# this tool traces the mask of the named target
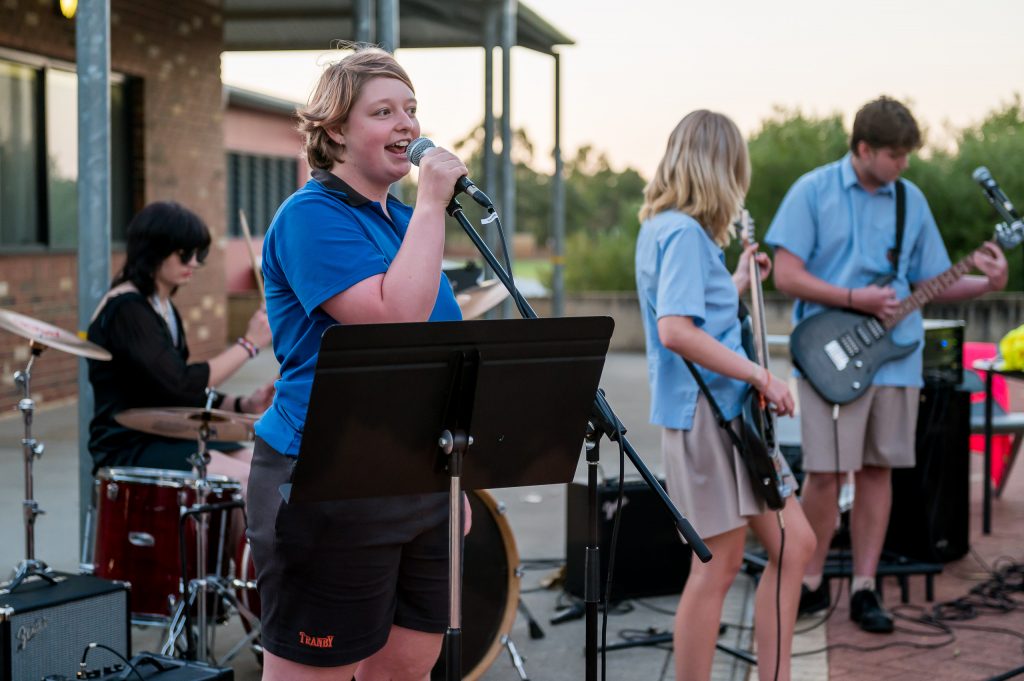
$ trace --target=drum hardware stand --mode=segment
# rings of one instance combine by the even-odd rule
[[[509,654],[511,663],[519,676],[521,681],[530,681],[524,666],[524,661],[513,641],[508,635],[502,635],[500,640],[502,644],[506,649]]]
[[[184,629],[186,640],[186,659],[209,661],[221,666],[238,654],[242,647],[255,641],[261,634],[260,622],[251,611],[240,603],[232,588],[246,588],[251,584],[238,580],[225,580],[220,574],[226,537],[227,522],[221,523],[215,572],[208,575],[207,553],[208,549],[209,515],[214,512],[225,513],[236,508],[245,508],[242,499],[216,504],[207,504],[210,487],[208,476],[209,455],[208,444],[213,435],[209,419],[213,401],[217,395],[214,389],[208,388],[203,420],[198,429],[197,452],[189,459],[197,471],[196,502],[191,508],[181,510],[179,521],[179,546],[181,551],[182,575],[183,583],[187,575],[184,525],[190,517],[195,517],[196,531],[196,578],[189,580],[187,589],[182,585],[182,594],[168,627],[168,637],[161,651],[165,656],[174,653],[175,643]],[[225,656],[223,660],[215,660],[211,658],[216,628],[210,628],[207,612],[207,592],[216,594],[214,616],[218,605],[224,600],[250,622],[251,629]],[[198,623],[194,632],[191,620],[191,605],[196,604]]]
[[[31,369],[36,359],[47,347],[30,340],[30,356],[24,371],[17,371],[14,375],[15,384],[21,387],[23,396],[17,405],[23,416],[24,428],[24,436],[21,441],[24,455],[25,499],[23,503],[23,514],[25,529],[26,558],[15,568],[11,581],[4,587],[3,592],[10,592],[31,576],[38,575],[52,584],[57,582],[52,570],[43,562],[35,558],[35,523],[37,516],[45,513],[33,496],[33,461],[41,457],[44,451],[44,444],[32,437],[32,425],[35,403],[31,396]]]
[[[675,507],[660,484],[625,437],[625,429],[606,400],[602,390],[596,393],[586,439],[588,468],[589,534],[585,568],[585,593],[587,597],[587,610],[586,681],[597,681],[597,606],[600,594],[598,552],[597,459],[597,442],[602,434],[621,445],[625,453],[648,485],[672,514],[679,530],[699,559],[704,563],[711,559],[711,553],[691,525]],[[460,203],[453,198],[445,211],[457,220],[497,277],[508,290],[522,317],[526,319],[537,319],[537,314],[516,288],[511,278],[465,215]]]

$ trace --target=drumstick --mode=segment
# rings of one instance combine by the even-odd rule
[[[263,307],[266,308],[266,299],[263,278],[257,262],[256,254],[253,247],[251,234],[244,210],[239,208],[239,217],[242,230],[245,237],[256,282],[260,295]]]

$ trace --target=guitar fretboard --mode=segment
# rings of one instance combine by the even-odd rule
[[[946,290],[973,268],[975,252],[972,252],[941,274],[917,286],[911,295],[901,301],[898,312],[882,321],[886,329],[892,329],[909,314],[925,305]]]

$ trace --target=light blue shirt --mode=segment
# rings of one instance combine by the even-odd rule
[[[658,336],[657,320],[667,316],[683,316],[692,318],[695,324],[729,349],[746,356],[741,343],[741,331],[738,319],[738,291],[725,265],[724,254],[695,219],[679,211],[668,210],[648,219],[641,226],[637,241],[635,263],[637,287],[646,340],[649,380],[652,397],[650,419],[653,424],[676,429],[689,430],[692,426],[699,388],[681,356],[663,346]],[[748,384],[709,371],[695,364],[726,418],[730,420],[739,415]]]
[[[857,288],[869,285],[879,276],[892,273],[889,251],[895,248],[896,230],[895,183],[888,183],[871,194],[860,185],[849,155],[840,160],[813,170],[796,181],[787,194],[774,217],[764,241],[773,247],[782,247],[802,260],[809,273],[836,286]],[[891,284],[900,300],[911,294],[911,284],[932,278],[950,267],[950,260],[926,198],[917,186],[904,179],[905,190],[905,225],[897,277]],[[875,385],[922,386],[922,357],[920,343],[917,350],[904,358],[884,364],[873,379]],[[917,309],[891,331],[895,342],[903,344],[923,340],[922,313]],[[798,300],[793,309],[793,325],[827,308],[815,303]]]

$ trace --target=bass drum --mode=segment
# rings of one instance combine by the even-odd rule
[[[475,490],[468,493],[472,514],[472,529],[465,539],[462,599],[463,608],[462,627],[462,658],[463,680],[474,681],[480,678],[498,656],[503,646],[502,637],[509,633],[516,615],[519,596],[519,555],[511,529],[505,517],[505,509],[487,490]],[[431,674],[431,681],[444,681],[446,669],[443,651]]]
[[[487,670],[502,650],[502,636],[509,634],[516,615],[519,595],[519,556],[511,529],[505,517],[505,509],[485,489],[467,493],[473,516],[472,528],[464,543],[463,616],[462,628],[463,679],[475,681]],[[239,546],[236,556],[237,576],[244,582],[255,581],[255,572],[248,543],[244,541]],[[254,589],[241,589],[238,593],[241,603],[258,617],[261,613],[258,595]],[[445,677],[443,654],[431,673],[431,681],[442,681]]]

